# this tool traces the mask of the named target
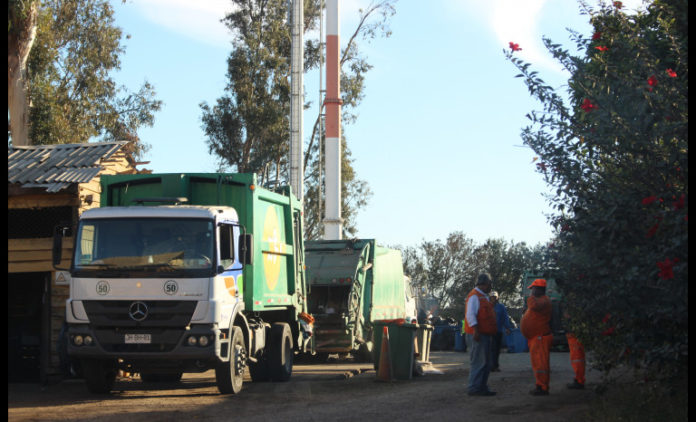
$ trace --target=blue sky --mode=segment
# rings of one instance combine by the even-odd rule
[[[532,100],[512,64],[506,60],[502,51],[512,40],[521,46],[520,57],[530,62],[548,84],[562,88],[569,75],[557,66],[543,48],[542,35],[572,48],[566,27],[591,35],[588,21],[574,0],[399,0],[390,24],[393,36],[359,44],[373,68],[366,76],[365,98],[357,110],[358,121],[343,127],[359,178],[368,181],[373,194],[369,204],[358,216],[359,237],[374,238],[386,245],[416,246],[423,240],[445,239],[449,233],[459,230],[479,244],[490,237],[531,244],[546,243],[553,235],[545,217],[552,211],[543,195],[549,190],[535,169],[533,151],[521,145],[520,131],[528,122],[524,115],[540,106]],[[154,127],[141,129],[140,138],[151,145],[144,167],[157,172],[214,172],[217,168],[217,159],[209,154],[201,124],[201,101],[213,105],[226,86],[226,61],[231,49],[231,35],[219,21],[232,7],[227,0],[139,0],[126,3],[114,2],[116,24],[131,38],[122,40],[126,48],[116,80],[134,91],[146,80],[153,84],[164,107],[155,117]],[[370,0],[340,0],[341,41],[345,43],[357,24],[359,7],[366,7]],[[318,71],[305,75],[305,97],[316,105],[319,98]],[[315,106],[304,113],[306,143],[318,111]],[[635,9],[641,1],[624,1],[624,9]]]

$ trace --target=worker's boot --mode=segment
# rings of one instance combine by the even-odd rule
[[[530,394],[536,396],[545,396],[549,395],[549,392],[548,391],[543,389],[541,386],[537,385],[536,388],[530,391]]]
[[[573,383],[567,384],[567,388],[570,389],[584,389],[584,385],[580,383],[575,379],[574,378]]]

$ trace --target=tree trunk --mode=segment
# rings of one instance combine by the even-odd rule
[[[38,8],[38,2],[33,2],[29,5],[25,18],[20,20],[15,15],[14,30],[8,36],[8,108],[10,119],[9,127],[13,146],[22,146],[31,144],[29,137],[28,106],[27,93],[28,87],[26,66],[29,53],[36,37]]]

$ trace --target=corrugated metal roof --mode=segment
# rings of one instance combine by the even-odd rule
[[[45,145],[8,147],[8,182],[19,184],[23,187],[44,187],[49,192],[57,192],[75,183],[86,183],[98,175],[101,170],[101,161],[110,157],[126,144],[126,140],[115,142]]]

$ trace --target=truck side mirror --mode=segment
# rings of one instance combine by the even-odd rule
[[[59,225],[54,228],[53,240],[52,253],[52,262],[55,269],[62,270],[67,270],[62,268],[58,268],[62,259],[62,243],[64,236],[70,236],[70,227],[68,226]]]
[[[253,265],[253,235],[248,233],[244,233],[239,236],[239,247],[240,261],[245,265]]]

